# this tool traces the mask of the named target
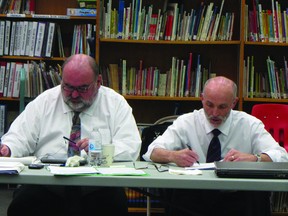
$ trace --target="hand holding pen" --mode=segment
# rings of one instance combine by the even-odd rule
[[[187,148],[192,151],[192,149],[190,145],[187,145]],[[200,163],[197,159],[196,161],[199,166],[200,164]]]

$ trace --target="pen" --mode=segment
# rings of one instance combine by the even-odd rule
[[[187,145],[187,148],[190,150],[192,150],[191,146]],[[200,164],[200,162],[198,161],[196,161],[199,166]]]
[[[69,141],[73,143],[74,144],[75,144],[77,143],[72,140],[64,136],[63,137],[64,139]]]

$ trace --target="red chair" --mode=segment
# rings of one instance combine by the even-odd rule
[[[264,123],[265,127],[266,130],[269,131],[274,138],[281,146],[285,148],[288,153],[288,105],[286,104],[257,104],[252,107],[252,111],[251,114],[259,119]]]

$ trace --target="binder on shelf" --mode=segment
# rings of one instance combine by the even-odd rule
[[[2,137],[6,131],[7,114],[7,108],[6,104],[0,104],[0,137]]]
[[[9,55],[10,41],[11,24],[11,21],[10,20],[6,20],[5,23],[6,24],[5,27],[5,32],[4,47],[4,55]]]
[[[0,55],[1,57],[4,53],[4,48],[5,32],[5,21],[0,21]]]
[[[38,22],[36,38],[35,45],[34,56],[39,57],[41,57],[43,44],[44,40],[44,39],[46,24],[45,22]]]
[[[2,61],[4,62],[0,61],[0,97],[3,97],[4,91],[4,83],[5,79],[6,67],[6,62]]]
[[[34,21],[33,22],[32,27],[31,34],[29,42],[30,47],[29,56],[33,57],[34,56],[36,41],[37,36],[37,32],[38,22]]]
[[[17,22],[15,21],[13,21],[12,24],[10,39],[9,55],[11,56],[14,55],[15,38],[16,28]]]
[[[54,44],[55,38],[54,40],[56,33],[56,29],[55,31],[56,24],[51,22],[48,25],[47,41],[46,45],[44,51],[45,49],[45,54],[42,56],[48,57],[52,57],[52,49]]]

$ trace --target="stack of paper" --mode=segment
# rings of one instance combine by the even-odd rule
[[[128,168],[124,167],[118,168],[98,168],[81,166],[79,167],[64,167],[52,166],[48,166],[48,169],[52,174],[57,175],[70,175],[89,174],[93,174],[112,175],[124,175],[122,176],[131,175],[146,175],[146,173],[145,172],[141,170],[137,170],[134,168]]]
[[[0,162],[0,174],[7,174],[11,175],[18,174],[25,168],[25,165],[23,163],[17,162]]]
[[[28,165],[35,162],[37,158],[34,156],[28,156],[26,157],[18,157],[20,158],[14,157],[0,157],[0,162],[19,162],[25,164],[23,165]]]

